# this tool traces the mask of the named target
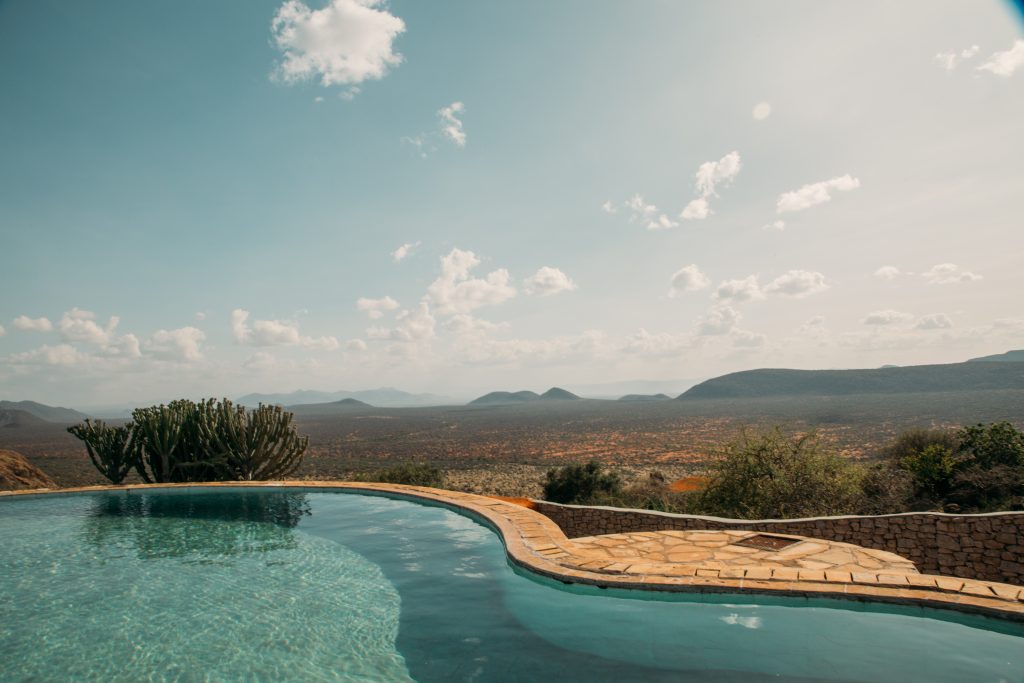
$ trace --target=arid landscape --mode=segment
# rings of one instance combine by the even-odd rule
[[[615,469],[629,483],[657,470],[670,480],[701,472],[720,444],[735,436],[744,426],[782,425],[793,433],[814,430],[846,457],[860,459],[877,457],[884,446],[901,431],[916,427],[948,427],[1005,420],[1024,425],[1024,390],[925,393],[920,394],[673,400],[634,402],[583,400],[518,405],[415,408],[381,408],[327,404],[293,406],[298,430],[310,437],[310,445],[297,477],[312,479],[348,479],[354,474],[408,461],[425,461],[444,469],[446,487],[473,492],[512,496],[538,496],[544,472],[552,466],[595,459]],[[89,461],[83,446],[58,423],[33,421],[0,428],[0,448],[20,452],[62,486],[97,484],[105,482]]]

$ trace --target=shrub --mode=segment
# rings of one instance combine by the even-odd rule
[[[711,469],[707,488],[699,496],[699,508],[706,514],[747,519],[784,518],[845,514],[855,511],[859,505],[862,470],[822,446],[815,434],[789,437],[777,427],[771,430],[752,433],[744,430],[739,437],[723,447]]]
[[[439,488],[443,487],[444,479],[443,472],[435,466],[428,463],[420,463],[410,462],[387,468],[365,475],[360,476],[355,480]]]
[[[602,465],[594,460],[584,464],[573,464],[548,470],[543,485],[543,499],[553,502],[568,504],[583,504],[608,502],[608,498],[621,492],[622,482],[616,474],[603,471]]]
[[[964,428],[958,434],[960,444],[952,489],[948,497],[950,501],[969,511],[990,511],[1012,509],[1024,509],[1024,434],[1006,421],[987,425],[976,425]]]

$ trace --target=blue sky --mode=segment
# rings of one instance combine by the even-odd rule
[[[949,361],[1024,346],[1023,271],[1024,34],[1019,14],[1006,2],[897,3],[457,2],[66,2],[0,1],[0,327],[0,395],[85,407],[247,392],[394,386],[460,396],[488,390],[587,385],[640,379],[688,381],[753,366],[853,367]]]

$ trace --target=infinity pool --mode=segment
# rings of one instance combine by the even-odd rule
[[[1024,681],[1024,626],[1007,622],[914,608],[890,608],[843,601],[645,593],[565,586],[533,579],[510,568],[497,535],[477,522],[446,509],[379,496],[294,489],[181,489],[173,491],[39,496],[0,500],[0,676],[2,681],[220,681],[762,681]]]

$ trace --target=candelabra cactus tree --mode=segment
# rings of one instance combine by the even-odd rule
[[[113,483],[120,483],[133,467],[146,483],[236,480],[264,480],[284,477],[296,470],[308,445],[308,437],[298,435],[292,423],[293,415],[276,406],[261,405],[255,410],[247,410],[228,401],[208,399],[200,402],[182,400],[132,411],[133,421],[124,427],[113,428],[87,421],[68,430],[84,441],[94,464]]]
[[[138,456],[135,447],[132,425],[113,427],[106,425],[103,421],[86,419],[83,423],[69,427],[68,432],[83,441],[92,462],[99,472],[113,484],[121,484],[126,476],[136,465]]]

